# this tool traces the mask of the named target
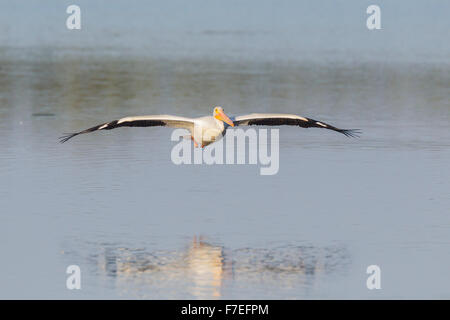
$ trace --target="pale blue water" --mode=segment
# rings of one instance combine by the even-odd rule
[[[65,30],[66,7],[73,3],[64,1],[0,2],[0,249],[2,256],[0,271],[0,298],[158,298],[262,298],[287,299],[344,298],[449,298],[450,232],[450,86],[448,2],[441,1],[378,1],[382,11],[382,30],[370,32],[365,28],[367,1],[272,2],[266,1],[233,2],[199,1],[166,3],[87,1],[76,2],[82,8],[82,31]],[[258,165],[175,166],[170,160],[170,128],[125,128],[77,137],[62,146],[56,138],[64,132],[75,131],[124,116],[161,113],[194,116],[210,114],[214,105],[222,105],[230,115],[258,112],[297,113],[344,127],[363,129],[362,138],[356,139],[319,129],[280,128],[280,171],[274,176],[260,176]],[[66,268],[73,263],[81,266],[82,290],[66,290]],[[382,269],[381,291],[366,289],[366,268],[374,263]]]

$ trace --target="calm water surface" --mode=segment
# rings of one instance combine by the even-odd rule
[[[102,1],[95,4],[81,3],[86,20],[81,33],[74,35],[58,25],[64,24],[66,3],[40,6],[32,1],[27,10],[2,2],[0,44],[0,249],[2,256],[0,271],[0,298],[141,298],[150,299],[193,298],[220,299],[251,298],[300,299],[331,298],[450,298],[450,129],[450,70],[448,45],[441,41],[448,29],[435,4],[408,11],[413,18],[430,9],[434,13],[424,27],[411,36],[404,25],[386,18],[385,38],[380,38],[357,28],[362,21],[353,19],[365,6],[356,2],[343,6],[348,22],[334,26],[329,4],[313,5],[302,3],[294,6],[304,21],[286,7],[276,6],[270,2],[249,6],[194,3],[183,15],[172,5],[150,6],[142,4],[140,11],[122,4],[110,6],[101,20]],[[362,138],[354,139],[320,129],[280,128],[280,170],[275,176],[260,176],[258,165],[174,165],[171,160],[170,128],[123,128],[78,137],[61,146],[57,139],[62,133],[75,131],[124,116],[161,113],[194,116],[210,114],[214,105],[222,105],[231,116],[254,112],[285,112],[308,116],[343,127],[363,129]],[[366,289],[366,266],[378,264],[382,271],[382,290],[372,291]],[[73,264],[81,266],[82,290],[66,290],[66,266]],[[382,56],[376,44],[385,41],[391,50]],[[31,18],[43,31],[30,32]],[[130,23],[123,26],[117,18],[122,12]],[[313,31],[324,39],[322,44],[314,40]],[[174,24],[157,16],[166,13]],[[355,36],[358,45],[343,35]],[[315,19],[322,14],[332,21]],[[401,9],[391,5],[392,13]]]

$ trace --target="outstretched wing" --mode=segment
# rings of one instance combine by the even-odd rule
[[[91,132],[101,130],[109,130],[114,129],[120,127],[139,127],[162,126],[181,128],[185,128],[191,130],[194,125],[193,119],[184,117],[173,116],[169,115],[148,115],[150,116],[145,116],[127,117],[116,120],[98,125],[88,129],[75,133],[67,134],[59,138],[61,143],[65,142],[77,135]]]
[[[290,114],[258,114],[254,113],[254,114],[239,116],[233,119],[234,126],[259,125],[274,126],[285,125],[298,126],[304,128],[308,128],[313,127],[329,129],[335,131],[339,132],[349,137],[358,137],[361,132],[359,129],[340,129],[338,128],[323,122],[308,118]]]

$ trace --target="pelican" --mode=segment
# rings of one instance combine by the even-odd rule
[[[260,114],[256,113],[234,117],[233,120],[226,115],[222,107],[216,106],[213,110],[213,115],[195,118],[191,118],[169,115],[154,115],[127,117],[97,125],[93,127],[79,132],[67,134],[59,138],[61,143],[63,143],[76,136],[82,134],[100,130],[109,130],[121,127],[139,127],[162,126],[177,128],[184,128],[190,131],[195,147],[201,146],[202,148],[212,143],[221,139],[225,134],[227,127],[259,125],[270,126],[290,125],[305,128],[315,127],[332,130],[343,134],[349,137],[358,137],[360,133],[359,129],[340,129],[326,123],[309,118],[291,114],[278,114],[264,113]]]

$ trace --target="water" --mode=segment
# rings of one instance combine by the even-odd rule
[[[268,1],[256,4],[194,2],[184,11],[179,3],[127,5],[127,3],[81,2],[83,30],[77,32],[64,29],[66,2],[27,2],[27,6],[2,2],[0,29],[0,200],[1,298],[143,298],[147,299],[198,298],[214,299],[257,298],[290,299],[341,298],[450,298],[450,224],[450,106],[448,24],[442,2],[416,2],[413,7],[383,2],[383,31],[370,34],[364,25],[366,2],[342,2],[334,15],[332,2],[276,4]],[[363,129],[363,136],[358,140],[321,129],[280,128],[280,171],[275,176],[261,176],[257,165],[174,165],[171,160],[170,128],[126,128],[80,136],[63,145],[57,143],[59,135],[129,115],[164,114],[195,116],[210,114],[214,105],[222,105],[230,115],[263,112],[298,113],[343,127]],[[66,290],[66,267],[72,264],[81,266],[82,290]],[[382,269],[381,291],[366,289],[366,268],[374,263]]]

